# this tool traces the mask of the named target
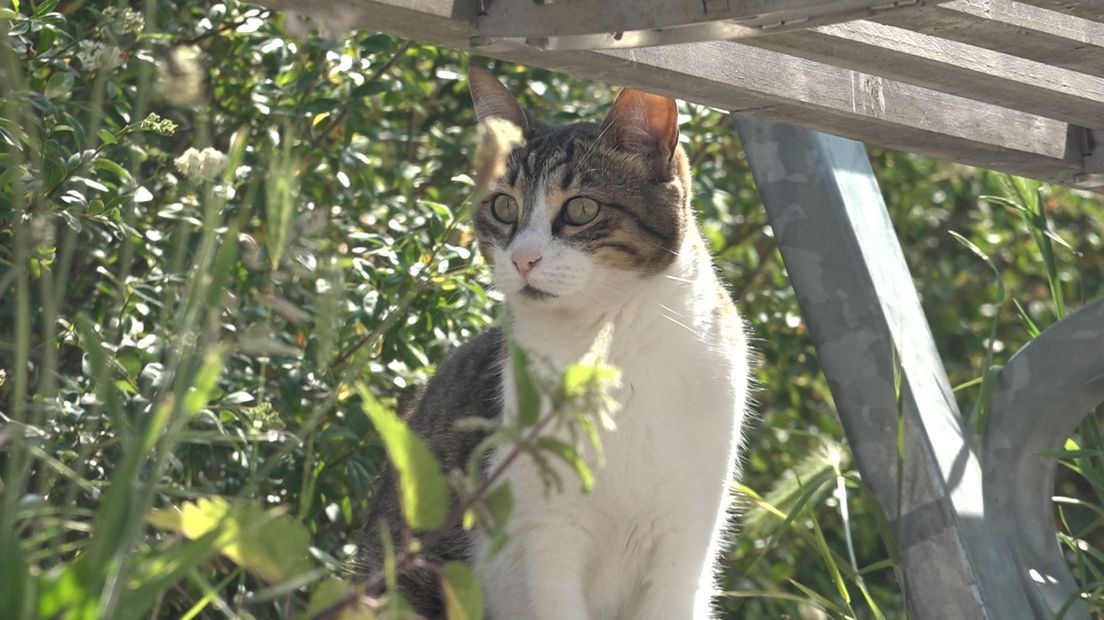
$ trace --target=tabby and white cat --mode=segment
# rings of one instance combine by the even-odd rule
[[[495,284],[505,297],[511,336],[534,356],[566,365],[586,354],[602,327],[613,324],[607,362],[622,370],[616,431],[603,431],[604,464],[596,469],[593,490],[587,495],[566,484],[564,493],[545,494],[536,464],[521,458],[506,471],[516,502],[507,547],[487,561],[488,541],[459,529],[436,541],[429,559],[473,561],[485,592],[489,618],[497,619],[708,619],[716,559],[727,520],[731,488],[737,472],[749,372],[744,327],[719,280],[694,219],[688,160],[678,141],[677,110],[674,100],[628,88],[622,91],[603,122],[554,127],[533,120],[490,73],[475,68],[468,74],[478,120],[504,119],[523,129],[524,142],[507,155],[502,172],[473,216],[480,247],[493,268]],[[481,436],[452,429],[452,420],[473,416],[492,418],[516,415],[511,366],[501,331],[492,330],[459,349],[438,371],[407,420],[449,468],[461,466]],[[363,562],[378,566],[378,520],[400,520],[391,475],[386,473],[364,537]],[[404,574],[401,587],[423,616],[441,615],[439,588],[431,574]]]

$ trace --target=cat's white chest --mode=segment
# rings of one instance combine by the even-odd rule
[[[730,487],[735,475],[747,384],[747,353],[739,324],[726,324],[712,312],[694,322],[688,310],[677,322],[666,315],[637,317],[614,327],[615,335],[607,361],[621,370],[621,386],[614,395],[622,407],[614,416],[616,428],[601,431],[604,459],[593,465],[595,482],[590,494],[579,493],[577,481],[566,475],[563,494],[546,495],[534,465],[521,463],[507,474],[517,502],[511,529],[516,543],[480,572],[494,586],[488,592],[493,607],[513,617],[541,617],[542,603],[561,597],[560,589],[585,591],[585,603],[560,618],[648,618],[650,611],[680,609],[682,618],[692,606],[694,619],[706,617],[712,586],[712,566],[726,518]],[[579,346],[557,333],[529,334],[527,345],[564,363],[579,354]],[[514,396],[508,363],[504,388],[508,416]],[[567,585],[543,585],[542,575],[562,581],[569,576]],[[524,598],[511,599],[510,590],[528,592]],[[510,600],[521,601],[530,607],[510,607]],[[541,557],[540,566],[530,564],[532,557]]]
[[[743,396],[731,379],[735,372],[746,372],[733,367],[745,357],[742,351],[718,351],[686,334],[663,338],[612,362],[622,369],[622,386],[618,396],[623,408],[615,416],[616,430],[603,434],[606,460],[598,474],[598,482],[604,489],[596,494],[608,493],[612,501],[635,503],[647,497],[651,505],[670,505],[685,500],[686,485],[701,484],[719,488],[733,454],[732,448],[742,412]]]

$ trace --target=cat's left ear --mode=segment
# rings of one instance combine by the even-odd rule
[[[678,143],[678,118],[677,105],[673,99],[626,87],[617,97],[602,126],[604,134],[615,142],[620,149],[654,158],[664,163],[670,162]]]
[[[472,97],[478,122],[482,122],[492,118],[498,118],[506,120],[516,125],[524,132],[528,132],[530,128],[530,123],[527,115],[519,103],[507,89],[487,70],[472,65],[469,69],[469,87]]]

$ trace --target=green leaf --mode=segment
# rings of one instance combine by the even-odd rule
[[[36,18],[41,18],[53,11],[60,0],[43,0],[43,1],[35,5],[33,13]]]
[[[117,140],[114,134],[106,129],[100,129],[97,134],[101,140],[105,144],[116,144]]]
[[[486,507],[496,527],[503,528],[506,524],[513,511],[514,501],[511,488],[508,481],[499,484],[489,493],[484,501]]]
[[[584,493],[589,492],[593,485],[594,480],[592,472],[587,464],[572,446],[556,438],[545,436],[538,439],[536,443],[539,448],[546,450],[558,456],[575,470],[582,483],[582,489]]]
[[[72,93],[75,79],[73,71],[59,71],[50,77],[45,87],[44,93],[47,98],[55,99],[68,98]]]
[[[298,162],[293,158],[290,148],[294,141],[289,136],[284,138],[284,144],[281,150],[272,150],[268,156],[268,173],[264,181],[265,197],[266,223],[268,238],[266,247],[272,270],[277,269],[286,248],[295,213],[299,189],[297,176],[294,172]]]
[[[838,592],[850,611],[850,605],[851,599],[849,591],[844,581],[834,557],[829,548],[819,524],[819,521],[814,514],[812,520],[816,544],[832,579],[836,586]]]
[[[203,365],[196,377],[193,386],[184,397],[183,406],[183,411],[186,417],[190,418],[206,407],[211,398],[211,394],[215,389],[222,370],[223,362],[221,351],[209,351]]]
[[[88,556],[84,556],[56,575],[45,573],[37,584],[37,618],[64,618],[68,620],[97,620],[98,592],[88,586],[81,574],[87,567]]]
[[[1025,207],[1032,213],[1039,213],[1042,207],[1039,198],[1038,191],[1041,185],[1038,181],[1022,177],[1009,175],[1008,178],[1016,196]]]
[[[442,591],[445,599],[446,617],[450,620],[483,620],[484,604],[480,587],[477,578],[471,568],[461,562],[447,562],[442,569]]]
[[[232,504],[219,496],[185,503],[180,508],[155,510],[148,515],[147,522],[158,528],[177,532],[193,540],[198,540],[212,532],[218,532],[216,547],[220,553],[270,583],[280,582],[310,570],[309,549],[310,536],[306,528],[277,509],[267,511],[255,504]]]
[[[379,94],[390,89],[390,83],[377,80],[367,82],[353,89],[350,93],[350,99],[355,99]]]
[[[386,34],[374,34],[364,39],[361,43],[361,47],[366,51],[376,54],[390,51],[395,49],[396,45],[395,39]]]
[[[865,601],[873,614],[874,614],[875,620],[885,620],[885,616],[879,607],[861,578],[856,578],[856,584],[859,588]]]
[[[805,512],[807,506],[814,504],[828,492],[823,488],[827,482],[835,477],[834,470],[818,455],[809,455],[794,470],[809,473],[813,477],[803,480],[796,476],[787,476],[778,480],[766,499],[749,495],[757,504],[748,514],[749,529],[760,530],[755,536],[765,536],[767,540],[766,548],[769,548],[786,528],[793,527],[794,521]],[[782,520],[767,532],[766,515],[762,509]],[[742,493],[748,494],[749,489],[741,486]]]
[[[408,428],[396,414],[383,406],[365,386],[358,384],[357,388],[362,399],[364,410],[379,433],[392,463],[398,473],[402,511],[409,526],[416,530],[429,530],[441,527],[445,522],[448,506],[448,488],[440,463],[424,442]]]
[[[992,195],[980,195],[979,199],[990,203],[994,205],[1001,206],[1017,214],[1027,214],[1026,207],[1010,199],[1004,197]]]
[[[131,432],[130,423],[126,416],[117,390],[112,380],[113,370],[110,364],[114,360],[109,357],[92,322],[86,314],[77,315],[76,321],[77,331],[80,336],[80,345],[88,356],[98,395],[103,402],[105,411],[117,426],[119,431],[125,435]]]
[[[985,263],[995,275],[995,282],[997,294],[993,304],[999,305],[1003,304],[1006,298],[1006,292],[1000,272],[990,257],[976,245],[964,236],[954,231],[949,231],[949,234],[958,242],[968,249]]]
[[[1028,335],[1032,338],[1037,337],[1041,332],[1040,328],[1035,323],[1025,309],[1017,299],[1013,298],[1013,302],[1022,321],[1028,331]]]
[[[310,603],[300,617],[303,620],[313,619],[325,611],[337,611],[335,615],[326,616],[341,620],[374,620],[375,616],[369,608],[357,604],[356,596],[358,589],[355,585],[335,579],[330,579],[319,582],[311,592]],[[341,604],[339,610],[330,610],[335,606]]]
[[[984,436],[984,431],[987,425],[988,417],[992,400],[998,380],[1003,369],[1003,365],[997,364],[993,364],[986,368],[982,378],[982,382],[977,404],[976,421],[975,419],[977,437]]]
[[[7,618],[31,618],[30,608],[32,597],[29,596],[27,585],[31,578],[25,559],[21,541],[15,527],[5,527],[0,534],[0,549],[3,553],[0,563],[0,583],[5,584],[0,590],[0,616]]]
[[[615,379],[619,372],[616,368],[602,364],[587,363],[589,364],[572,364],[565,369],[562,380],[563,389],[565,394],[570,397],[580,396],[586,393],[593,383],[605,384]]]
[[[226,296],[226,289],[229,279],[237,265],[238,241],[238,226],[235,222],[229,229],[218,249],[215,257],[214,264],[210,270],[211,275],[206,292],[206,301],[208,306],[218,306]]]
[[[209,559],[218,552],[219,532],[213,530],[195,540],[171,547],[141,559],[132,576],[130,589],[123,593],[120,608],[125,609],[133,618],[144,614],[174,585],[182,579],[192,570]]]
[[[255,400],[252,394],[246,391],[236,391],[225,396],[221,400],[222,404],[234,405],[253,402]]]
[[[800,583],[793,579],[790,579],[789,582],[806,596],[824,609],[834,612],[837,617],[849,617],[846,611],[838,605],[821,595],[811,588]]]
[[[515,343],[511,342],[510,347],[515,386],[518,400],[518,413],[520,421],[523,427],[533,426],[538,420],[540,412],[540,396],[530,372],[530,363],[527,353]]]

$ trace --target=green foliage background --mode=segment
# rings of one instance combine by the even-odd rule
[[[295,18],[242,4],[148,1],[133,6],[146,20],[138,33],[97,3],[24,0],[0,11],[0,94],[0,446],[4,477],[0,524],[1,617],[288,617],[317,611],[347,589],[347,562],[385,452],[353,386],[362,383],[387,407],[407,404],[448,351],[494,322],[496,298],[475,248],[465,210],[473,190],[467,173],[475,123],[463,78],[469,59],[462,54],[366,31],[319,34]],[[861,486],[730,120],[721,111],[683,105],[683,140],[692,161],[701,223],[756,341],[759,421],[747,431],[745,518],[723,563],[728,617],[905,616],[891,545],[879,533],[880,511]],[[965,412],[974,407],[988,349],[998,364],[1031,338],[1028,319],[1041,329],[1058,319],[1052,280],[1072,309],[1104,292],[1104,200],[1062,187],[1041,187],[1042,206],[1057,240],[1053,274],[1023,217],[980,196],[1011,193],[997,174],[874,148],[871,156],[936,338]],[[1082,450],[1060,471],[1058,493],[1081,502],[1062,508],[1063,533],[1076,573],[1099,606],[1102,577],[1100,491],[1104,486],[1100,416],[1094,416],[1073,441]],[[556,122],[601,118],[616,89],[533,68],[488,64],[539,118]],[[229,156],[226,172],[206,181],[186,177],[173,163],[188,147],[212,147]],[[996,303],[996,278],[985,263],[950,234],[953,230],[989,255],[1015,302]],[[100,66],[79,52],[92,41],[119,48]],[[202,93],[186,94],[190,47],[194,45]],[[151,112],[178,125],[170,136],[141,126]],[[848,529],[861,578],[848,569]]]

